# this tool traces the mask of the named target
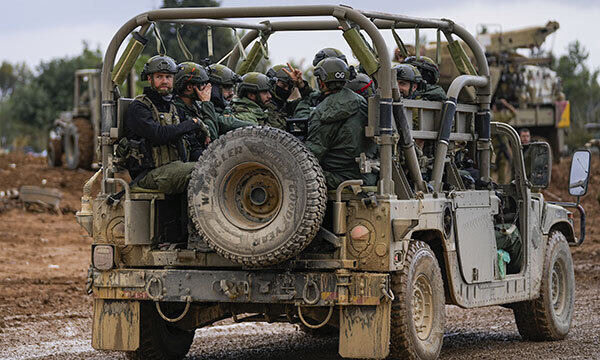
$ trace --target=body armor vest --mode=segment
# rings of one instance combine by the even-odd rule
[[[149,145],[152,156],[153,163],[155,168],[168,164],[175,161],[180,160],[179,151],[178,153],[177,145],[173,143],[161,145]],[[135,99],[152,109],[152,113],[153,119],[163,125],[175,125],[180,123],[180,121],[175,105],[171,103],[169,112],[159,112],[158,109],[146,95],[137,95]]]

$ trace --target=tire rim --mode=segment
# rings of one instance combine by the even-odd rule
[[[566,274],[564,264],[560,261],[556,261],[553,266],[551,274],[551,280],[550,282],[551,286],[550,290],[551,294],[551,299],[552,307],[556,315],[560,316],[564,311],[566,307]]]
[[[240,228],[248,230],[256,230],[267,226],[278,214],[282,204],[282,187],[278,178],[267,166],[256,162],[248,162],[237,165],[228,172],[224,179],[221,189],[223,196],[223,211],[228,220]]]
[[[429,278],[423,274],[419,274],[413,285],[413,321],[417,337],[421,340],[426,340],[431,333],[433,326],[434,313],[433,304],[433,294],[431,284]]]

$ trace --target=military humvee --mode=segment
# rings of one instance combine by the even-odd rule
[[[128,21],[114,36],[106,52],[102,74],[102,168],[86,183],[78,221],[93,238],[88,288],[94,297],[93,348],[126,351],[131,358],[156,359],[180,359],[189,351],[195,329],[232,316],[237,321],[296,322],[311,331],[339,330],[339,354],[349,358],[398,358],[435,359],[440,355],[445,325],[445,303],[468,308],[503,304],[513,309],[520,334],[530,340],[556,340],[567,336],[574,307],[574,275],[569,246],[581,243],[574,233],[572,212],[546,201],[539,190],[549,183],[551,152],[546,143],[532,143],[524,153],[515,129],[506,124],[490,122],[490,92],[488,67],[484,52],[473,36],[452,21],[419,18],[327,5],[310,6],[162,9],[141,14]],[[377,94],[369,99],[369,115],[364,134],[379,145],[378,159],[357,158],[362,172],[379,172],[377,187],[363,187],[360,179],[346,181],[328,193],[318,161],[297,138],[283,131],[266,127],[250,127],[233,130],[212,143],[200,159],[185,196],[170,196],[131,186],[115,175],[114,145],[122,135],[123,113],[130,99],[120,98],[117,88],[144,47],[151,23],[163,21],[249,29],[229,55],[228,66],[235,69],[241,56],[247,62],[258,56],[267,37],[282,31],[340,30],[366,72],[378,80]],[[446,103],[401,99],[382,32],[391,29],[440,29],[451,44],[463,40],[475,55],[477,75],[460,75],[451,83]],[[490,178],[490,135],[496,133],[506,136],[514,152],[514,176],[508,184],[495,184]],[[590,153],[578,153],[572,174],[572,192],[579,196],[586,193]],[[414,141],[431,147],[432,166],[424,180]],[[477,96],[474,104],[457,103],[459,93],[467,86],[474,86]],[[291,19],[253,24],[221,19],[295,17]],[[115,63],[117,51],[128,35],[132,35],[120,60]],[[200,237],[186,236],[187,220],[192,221]],[[498,240],[509,238],[517,245],[505,251]],[[375,52],[370,49],[358,29],[370,36]],[[101,193],[92,195],[92,184],[101,181]],[[470,61],[459,48],[456,62]],[[256,51],[242,54],[243,49],[253,41]],[[115,203],[113,194],[124,189],[125,196]]]

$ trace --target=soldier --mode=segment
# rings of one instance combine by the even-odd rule
[[[270,82],[266,75],[256,72],[249,72],[242,77],[242,81],[238,86],[237,96],[233,98],[232,108],[234,116],[240,120],[257,125],[268,125],[279,128],[285,129],[285,123],[275,122],[272,116],[271,118],[266,110],[271,101],[272,96],[270,90],[271,89]]]
[[[327,58],[318,63],[314,73],[324,98],[311,113],[308,134],[305,145],[316,155],[324,172],[327,187],[334,190],[342,182],[349,179],[363,179],[365,185],[375,185],[377,180],[376,174],[361,174],[356,159],[363,153],[369,158],[373,158],[376,152],[376,144],[364,136],[364,128],[367,122],[367,103],[364,98],[345,87],[350,74],[348,67],[345,62],[337,58]]]
[[[524,145],[529,145],[531,141],[531,137],[530,130],[527,128],[523,128],[519,130],[520,139],[523,146]]]
[[[435,63],[431,58],[422,56],[418,58],[411,56],[406,58],[404,62],[415,66],[420,72],[424,81],[426,82],[418,92],[417,98],[418,97],[425,100],[436,101],[445,101],[447,97],[445,91],[437,84],[440,74],[439,69]]]
[[[375,93],[375,87],[372,79],[367,75],[363,73],[358,73],[354,78],[347,83],[346,87],[358,94],[362,96],[366,99],[371,96]]]
[[[196,161],[211,140],[207,122],[216,122],[216,115],[213,104],[210,101],[212,88],[207,74],[204,68],[198,64],[191,62],[184,62],[179,65],[179,70],[175,77],[175,96],[173,102],[177,108],[181,123],[182,121],[193,121],[194,118],[198,119],[198,123],[202,125],[201,131],[196,134],[191,133],[184,135],[184,141],[187,146],[189,161]]]
[[[401,64],[395,66],[396,73],[399,92],[400,92],[403,98],[412,99],[416,99],[419,94],[418,90],[421,85],[423,80],[422,76],[420,72],[415,66],[408,64]]]
[[[126,157],[127,168],[131,176],[138,185],[143,188],[156,190],[169,194],[181,193],[186,191],[194,163],[185,162],[185,151],[183,147],[182,135],[199,131],[203,128],[196,117],[191,121],[180,122],[176,107],[172,102],[173,76],[177,73],[178,68],[174,60],[168,56],[158,55],[148,59],[141,74],[142,79],[146,78],[150,83],[150,87],[144,88],[143,94],[136,97],[129,107],[124,125],[125,138],[120,142],[119,147],[126,141],[130,148],[137,148],[138,157]]]
[[[293,67],[289,64],[285,65],[276,65],[269,69],[266,73],[272,85],[271,93],[272,95],[271,104],[268,111],[278,113],[279,117],[286,118],[293,117],[297,105],[313,91],[308,84],[302,77],[302,71]],[[288,100],[293,91],[294,87],[298,88],[301,98],[293,100]]]
[[[218,64],[212,64],[208,66],[209,80],[212,87],[211,94],[211,102],[213,103],[216,114],[216,121],[208,121],[207,124],[210,134],[212,140],[225,133],[236,128],[252,125],[246,122],[240,121],[233,116],[230,103],[235,94],[235,85],[242,81],[239,75],[224,65]]]
[[[305,118],[309,117],[310,113],[324,97],[322,95],[320,91],[314,90],[299,102],[294,113],[294,118]],[[313,66],[315,66],[321,61],[326,58],[331,58],[329,57],[337,58],[341,60],[347,65],[347,60],[344,54],[340,50],[333,48],[325,48],[318,51],[313,60]]]

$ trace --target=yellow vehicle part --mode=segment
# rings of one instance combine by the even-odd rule
[[[558,101],[556,105],[557,116],[558,118],[557,128],[566,128],[570,127],[570,102],[567,100],[563,101]]]

